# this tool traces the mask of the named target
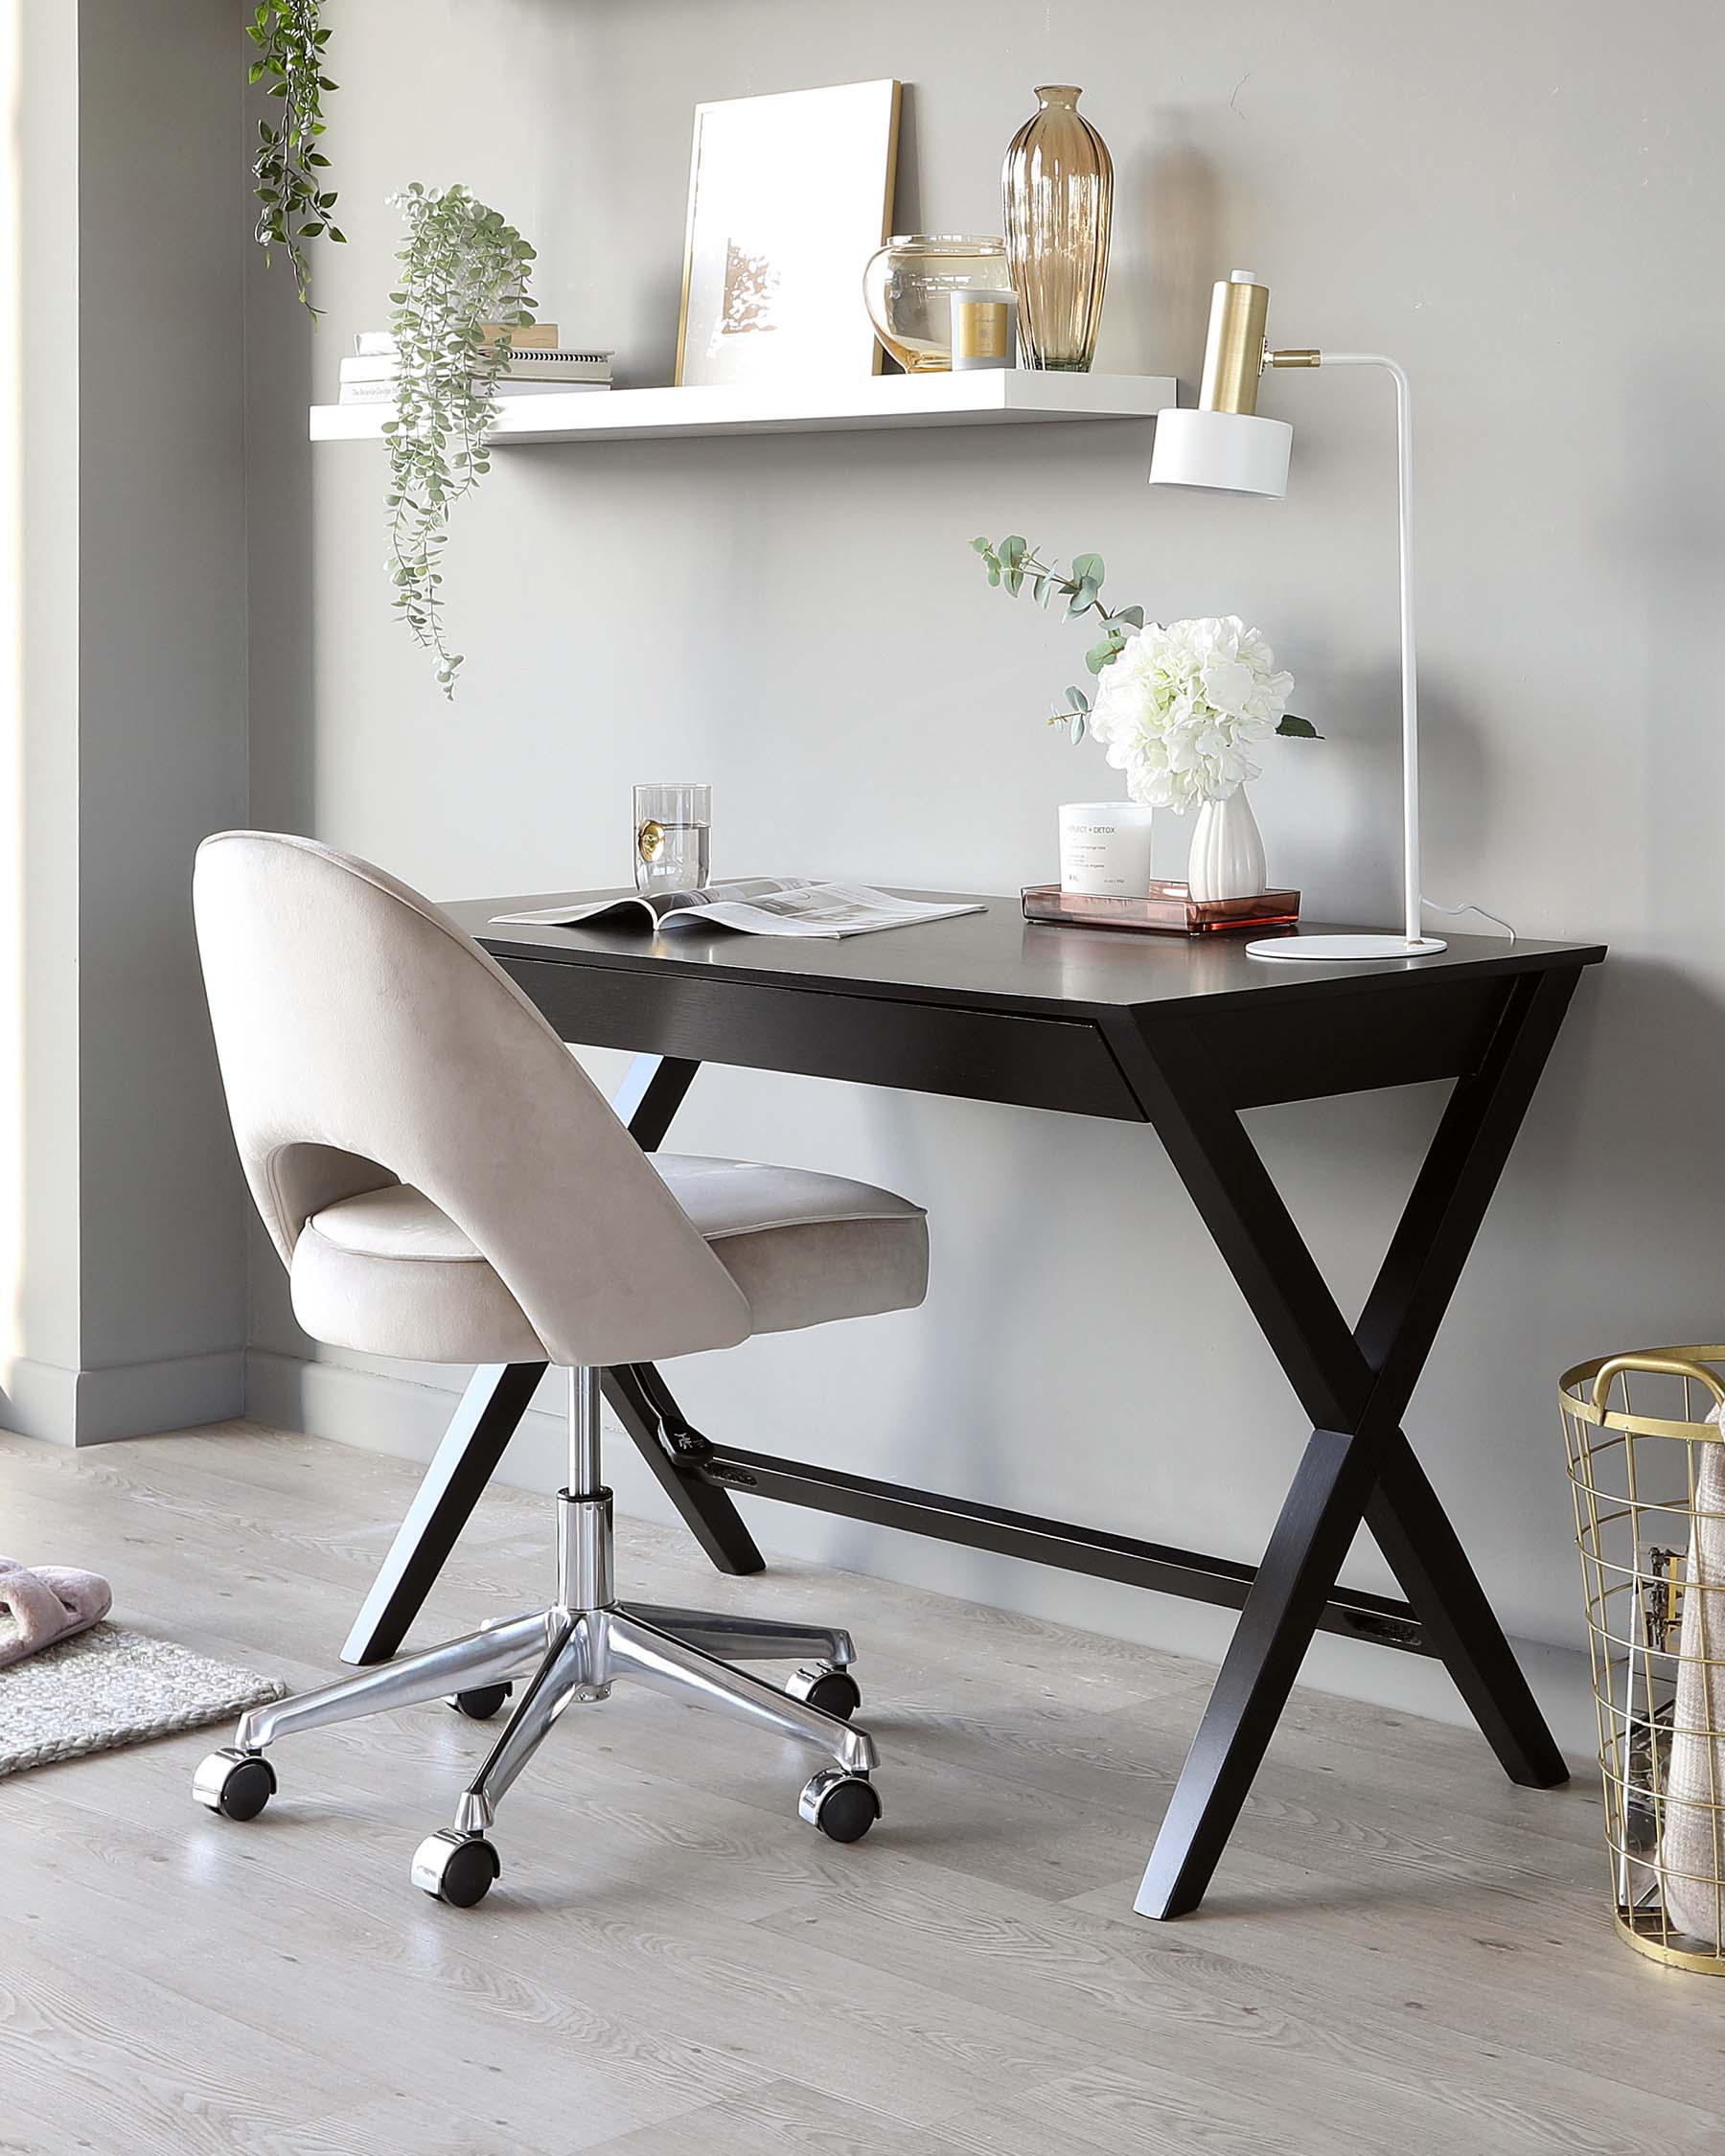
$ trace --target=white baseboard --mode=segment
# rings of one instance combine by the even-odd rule
[[[243,1411],[245,1376],[243,1352],[236,1350],[81,1370],[23,1359],[13,1365],[6,1393],[0,1397],[0,1426],[67,1446],[85,1446],[194,1427],[237,1416]]]
[[[78,1372],[71,1368],[20,1357],[12,1365],[0,1402],[0,1422],[6,1429],[48,1441],[70,1446],[76,1443]]]
[[[244,1352],[237,1350],[83,1371],[79,1377],[76,1442],[80,1446],[188,1428],[234,1417],[244,1411]]]
[[[745,1501],[741,1508],[766,1549],[1218,1662],[1234,1625],[1232,1613],[795,1507]],[[409,1459],[428,1460],[454,1409],[464,1373],[450,1373],[445,1383],[253,1348],[247,1355],[246,1413],[261,1421]],[[1463,1725],[1467,1711],[1438,1661],[1321,1634],[1306,1659],[1301,1682],[1342,1696]],[[1518,1659],[1560,1745],[1576,1764],[1593,1759],[1597,1737],[1586,1658],[1578,1649],[1512,1640]],[[565,1428],[558,1378],[552,1377],[524,1420],[499,1469],[498,1480],[549,1495],[565,1479]],[[678,1516],[632,1446],[608,1416],[606,1472],[622,1513],[672,1523]]]

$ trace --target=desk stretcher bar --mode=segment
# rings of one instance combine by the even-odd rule
[[[953,1497],[873,1480],[828,1468],[707,1443],[704,1452],[681,1453],[683,1470],[710,1486],[800,1505],[1065,1570],[1238,1610],[1244,1608],[1257,1572],[1254,1566]],[[1423,1655],[1438,1653],[1409,1603],[1337,1586],[1323,1607],[1320,1629]]]

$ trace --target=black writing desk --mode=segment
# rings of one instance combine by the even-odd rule
[[[703,1061],[1144,1123],[1158,1134],[1313,1427],[1259,1567],[736,1449],[691,1427],[653,1365],[609,1370],[605,1395],[715,1565],[741,1573],[763,1565],[732,1493],[778,1499],[1239,1609],[1242,1616],[1151,1855],[1137,1908],[1155,1917],[1189,1912],[1201,1898],[1317,1628],[1442,1658],[1508,1775],[1529,1786],[1562,1782],[1566,1769],[1463,1551],[1401,1429],[1402,1418],[1582,970],[1603,948],[1456,937],[1442,955],[1391,964],[1289,965],[1250,959],[1236,939],[1191,941],[1026,926],[1014,901],[991,900],[987,912],[836,943],[751,938],[693,925],[653,939],[631,928],[491,928],[495,913],[552,906],[555,895],[471,903],[453,908],[569,1043],[637,1051],[617,1109],[645,1148],[657,1147]],[[1357,1325],[1347,1326],[1239,1119],[1241,1109],[1443,1079],[1457,1082]],[[528,1403],[543,1365],[477,1370],[349,1640],[346,1659],[370,1663],[394,1653]],[[1336,1575],[1362,1519],[1391,1561],[1406,1601],[1346,1590]]]

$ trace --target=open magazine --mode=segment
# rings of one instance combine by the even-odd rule
[[[753,934],[812,938],[838,938],[985,910],[978,903],[915,901],[865,886],[790,878],[732,880],[702,890],[611,896],[581,904],[494,916],[490,925],[572,926],[596,919],[635,920],[647,929],[690,918]]]

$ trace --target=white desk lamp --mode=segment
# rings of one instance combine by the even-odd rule
[[[1285,497],[1293,429],[1287,423],[1256,415],[1258,379],[1265,367],[1371,366],[1387,369],[1395,383],[1399,467],[1399,540],[1404,847],[1404,933],[1287,936],[1252,942],[1246,949],[1253,957],[1289,961],[1401,959],[1442,952],[1446,944],[1421,933],[1416,678],[1411,551],[1412,457],[1409,378],[1393,360],[1372,354],[1268,349],[1265,333],[1270,291],[1248,271],[1236,270],[1213,290],[1198,409],[1166,408],[1159,413],[1150,473],[1150,483],[1280,498]]]

